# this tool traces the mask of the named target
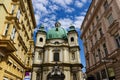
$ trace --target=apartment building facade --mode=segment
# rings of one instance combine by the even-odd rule
[[[92,2],[88,10],[84,20],[81,27],[81,33],[82,31],[81,37],[83,41],[84,47],[85,56],[86,60],[86,73],[88,77],[93,77],[97,79],[95,80],[102,80],[110,78],[108,79],[111,80],[120,80],[120,0],[92,0]]]
[[[23,80],[26,74],[27,75],[31,72],[32,66],[32,54],[34,50],[33,51],[34,46],[33,37],[33,31],[36,26],[32,4],[32,1],[30,0],[0,0],[0,80]]]

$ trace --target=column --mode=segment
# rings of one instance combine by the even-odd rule
[[[66,47],[64,50],[64,54],[63,52],[64,56],[64,61],[65,63],[69,63],[69,55]]]
[[[36,71],[33,70],[32,75],[32,80],[36,80],[37,75],[36,77]]]
[[[53,54],[52,49],[50,49],[49,52],[49,62],[51,63],[53,60],[53,56],[54,52]]]
[[[0,79],[3,80],[4,71],[0,66]]]
[[[81,63],[80,57],[80,53],[78,49],[77,48],[76,54],[78,55],[76,55],[78,63]]]
[[[65,79],[63,80],[71,80],[70,69],[71,68],[65,67],[64,66],[64,71]]]
[[[37,51],[35,52],[34,63],[37,63],[38,61],[37,62],[38,58],[38,52]]]
[[[49,53],[47,49],[45,50],[45,54],[43,54],[44,56],[44,63],[47,63],[48,61],[48,55]]]

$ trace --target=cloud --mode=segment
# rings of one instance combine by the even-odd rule
[[[81,15],[85,16],[86,15],[86,11],[84,11],[80,13]]]
[[[40,18],[41,17],[37,14],[35,14],[36,23],[39,24]]]
[[[48,0],[32,0],[33,5],[34,4],[38,4],[37,3],[39,4],[48,5]]]
[[[65,19],[60,19],[59,22],[60,22],[62,27],[66,29],[68,29],[73,22],[70,18],[63,18]]]
[[[70,13],[76,10],[73,8],[68,7],[65,11],[65,12]]]
[[[86,3],[88,1],[86,0],[80,0],[84,3]]]
[[[39,3],[37,3],[34,5],[34,9],[40,11],[41,12],[48,13],[47,9],[46,8],[43,4]]]
[[[59,7],[58,6],[54,4],[55,5],[50,5],[49,7],[51,12],[53,12],[59,9]]]
[[[76,28],[80,28],[81,25],[83,20],[86,13],[85,9],[84,8],[83,12],[79,12],[79,16],[73,13],[78,13],[78,12],[75,7],[78,7],[79,9],[83,8],[84,4],[88,1],[86,0],[74,0],[76,1],[72,0],[32,0],[34,9],[35,11],[35,16],[37,24],[38,25],[43,24],[46,28],[50,29],[49,28],[53,27],[56,21],[60,21],[62,26],[63,27],[67,29],[68,29],[68,28],[72,23]],[[71,6],[71,5],[75,5],[76,6]]]
[[[52,2],[61,6],[65,8],[65,6],[66,8],[68,4],[69,5],[74,1],[72,0],[52,0]]]
[[[80,28],[85,16],[76,16],[75,19],[74,24],[76,28]]]
[[[82,8],[84,4],[84,3],[79,1],[80,0],[77,0],[76,2],[75,0],[75,5],[80,8]]]
[[[70,4],[74,1],[70,0],[64,0],[65,3],[69,5]]]
[[[84,18],[84,16],[77,16],[76,15],[75,20],[68,18],[60,19],[59,22],[60,22],[62,27],[66,29],[68,29],[72,24],[73,26],[74,24],[75,28],[80,28]]]

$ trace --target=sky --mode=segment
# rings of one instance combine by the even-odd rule
[[[92,0],[32,0],[35,16],[36,21],[37,25],[37,28],[35,30],[35,34],[37,30],[40,26],[40,25],[44,25],[44,26],[47,32],[50,28],[54,27],[55,22],[59,21],[61,23],[61,27],[65,28],[67,31],[68,29],[71,25],[74,25],[80,37],[81,31],[80,33],[80,28],[85,16],[90,4]],[[79,45],[81,50],[80,51],[81,61],[84,67],[86,66],[84,54],[84,50],[82,41],[79,36]],[[85,69],[82,70],[85,72]]]

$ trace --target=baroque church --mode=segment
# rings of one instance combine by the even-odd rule
[[[82,70],[81,70],[83,66],[81,63],[80,56],[80,50],[78,42],[78,36],[77,31],[76,31],[74,26],[71,26],[70,25],[68,33],[64,28],[62,28],[60,23],[58,22],[56,22],[54,28],[52,28],[46,32],[43,26],[40,27],[36,35],[36,40],[34,56],[33,67],[32,76],[32,80],[83,80],[82,75]]]

